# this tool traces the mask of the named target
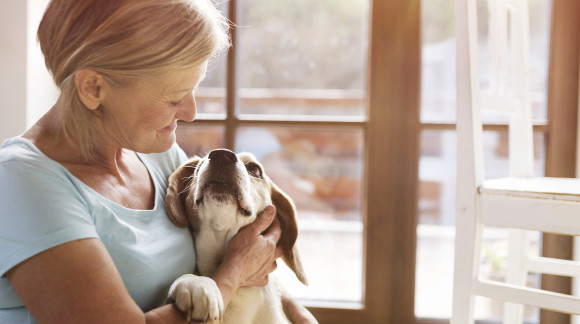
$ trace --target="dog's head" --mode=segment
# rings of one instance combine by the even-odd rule
[[[212,150],[206,157],[194,157],[179,168],[170,176],[166,199],[167,210],[171,220],[179,227],[190,227],[196,236],[202,223],[208,224],[216,231],[228,231],[228,237],[233,236],[243,227],[254,221],[259,213],[270,205],[275,205],[282,232],[281,237],[278,244],[283,248],[283,259],[301,282],[307,285],[307,282],[295,244],[298,232],[297,228],[295,207],[291,199],[271,181],[264,171],[263,167],[251,153],[235,153],[225,149]]]

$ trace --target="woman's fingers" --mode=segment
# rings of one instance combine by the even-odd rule
[[[280,226],[280,222],[278,218],[274,217],[272,221],[271,221],[269,226],[262,235],[267,240],[271,242],[276,247],[273,256],[275,260],[282,256],[283,252],[282,247],[277,245],[277,244],[281,237],[282,231]],[[268,214],[263,217],[273,217],[270,213],[275,216],[275,206],[270,206],[261,214]]]
[[[276,245],[279,240],[281,236],[281,229],[279,220],[276,217],[272,222],[270,226],[267,230],[263,235],[265,239],[269,240]]]
[[[277,259],[283,255],[283,248],[280,246],[276,246],[276,248],[274,254],[274,258]]]
[[[262,234],[265,239],[270,241],[275,245],[277,244],[281,236],[281,229],[279,220],[275,217],[276,211],[275,206],[268,206],[264,211],[260,213],[254,223],[249,226],[254,226],[258,233]],[[278,258],[282,254],[276,254]]]
[[[274,206],[268,206],[265,210],[258,214],[256,220],[247,227],[253,227],[257,233],[257,235],[259,235],[267,230],[271,225],[275,219],[275,216],[276,210]]]

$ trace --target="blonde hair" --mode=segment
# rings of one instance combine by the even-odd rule
[[[122,87],[139,78],[154,78],[170,71],[197,66],[229,47],[228,22],[208,0],[51,0],[44,14],[38,30],[38,40],[45,59],[45,63],[61,93],[59,100],[61,126],[67,139],[78,143],[85,158],[90,159],[98,148],[97,143],[91,134],[97,112],[85,108],[78,96],[74,80],[75,73],[82,69],[90,69],[102,74],[106,81],[115,87]]]

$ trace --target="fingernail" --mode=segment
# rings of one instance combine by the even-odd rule
[[[270,214],[268,215],[273,215],[275,212],[275,207],[271,205],[269,206],[265,209],[266,213]]]

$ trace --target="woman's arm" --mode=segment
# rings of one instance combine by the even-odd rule
[[[16,292],[38,323],[101,323],[152,324],[187,323],[183,314],[172,305],[166,305],[144,314],[129,294],[111,258],[102,242],[97,239],[84,239],[65,243],[49,249],[30,258],[16,266],[7,273],[7,277]],[[275,260],[281,255],[282,250],[275,246],[281,235],[278,221],[274,219],[275,209],[272,207],[260,214],[255,222],[244,228],[230,243],[224,259],[214,277],[224,299],[225,306],[230,301],[237,288],[247,286],[259,286],[267,284],[267,275],[276,268]]]
[[[38,323],[84,323],[171,324],[187,323],[182,313],[171,305],[166,305],[144,314],[128,293],[117,270],[104,245],[97,239],[83,239],[62,244],[40,253],[17,265],[7,273],[7,277],[16,292]]]

